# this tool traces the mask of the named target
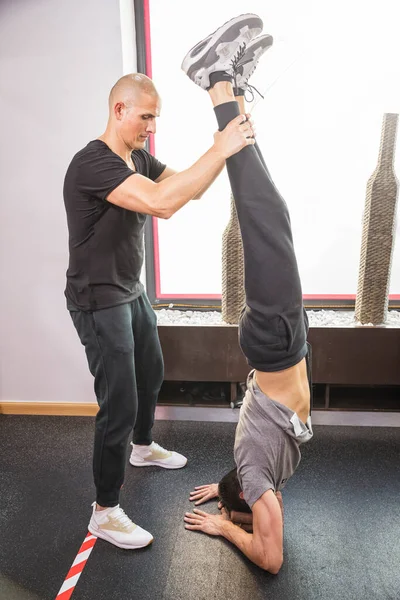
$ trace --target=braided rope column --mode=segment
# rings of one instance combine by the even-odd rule
[[[356,318],[361,324],[371,323],[375,325],[384,323],[387,317],[389,285],[395,234],[395,221],[398,190],[398,182],[393,168],[398,120],[398,114],[385,113],[383,119],[380,147],[377,167],[368,181],[367,186],[365,207],[363,221],[362,242],[358,286],[355,311]]]
[[[231,194],[231,204],[230,219],[224,231],[222,241],[222,317],[225,322],[231,324],[238,324],[241,312],[245,303],[244,278],[244,265],[242,239],[233,196]]]

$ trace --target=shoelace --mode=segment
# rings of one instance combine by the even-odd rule
[[[263,99],[265,98],[258,89],[247,82],[250,77],[254,72],[257,66],[257,63],[251,71],[250,71],[244,84],[245,88],[245,92],[244,97],[247,102],[251,102],[255,99],[254,90]],[[237,78],[238,74],[236,68],[238,63],[243,56],[245,52],[246,45],[244,42],[239,49],[240,56],[236,60],[236,56],[232,61],[232,65],[234,73],[234,87],[238,88],[237,82]],[[250,92],[251,96],[250,98],[246,97],[246,92]]]
[[[154,442],[153,443],[152,449],[153,449],[165,454],[167,456],[169,453],[169,451],[165,449],[158,444]]]
[[[246,42],[242,42],[239,46],[239,47],[236,53],[232,59],[230,64],[236,79],[236,67],[238,63],[244,55],[245,54],[246,46]]]
[[[118,507],[110,516],[114,519],[115,519],[120,523],[121,527],[125,529],[133,525],[133,523],[123,510],[122,508]]]
[[[245,90],[244,99],[245,97],[246,102],[252,102],[254,99],[255,98],[254,91],[258,93],[261,98],[264,99],[264,97],[261,93],[256,87],[251,85],[252,84],[247,84],[247,86]],[[251,96],[250,98],[247,98],[246,95],[247,92],[250,92]]]

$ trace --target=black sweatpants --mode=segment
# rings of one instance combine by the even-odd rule
[[[249,365],[258,370],[268,372],[283,370],[300,362],[307,354],[308,321],[303,305],[301,285],[294,249],[289,214],[286,204],[274,185],[257,144],[244,148],[227,160],[227,169],[234,198],[243,242],[246,304],[239,323],[239,343]],[[219,129],[223,130],[229,122],[240,114],[238,102],[234,101],[214,107]]]
[[[163,380],[163,361],[160,343],[158,337],[156,316],[145,293],[130,303],[91,312],[69,311],[82,343],[85,347],[89,368],[94,378],[95,392],[100,409],[96,416],[93,464],[94,479],[97,491],[96,502],[102,506],[116,506],[119,502],[119,493],[124,480],[124,476],[127,444],[133,428],[133,443],[147,445],[151,444],[155,409],[159,391]]]

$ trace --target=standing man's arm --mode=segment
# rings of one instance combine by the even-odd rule
[[[158,178],[156,179],[155,180],[156,183],[159,183],[164,180],[178,173],[179,172],[167,166]]]
[[[139,174],[134,174],[126,179],[108,195],[107,200],[112,203],[125,209],[158,217],[168,219],[214,180],[224,165],[226,158],[238,152],[247,145],[254,144],[254,140],[250,137],[251,131],[251,125],[247,122],[243,122],[243,116],[239,115],[228,124],[224,131],[214,134],[214,144],[200,159],[189,168],[181,172],[174,174],[158,183],[154,182]]]
[[[219,170],[211,181],[192,198],[192,200],[196,200],[200,199],[203,195],[209,188],[222,171],[225,165],[225,163],[221,165]],[[171,168],[166,167],[162,173],[154,182],[158,183],[162,181],[173,175],[179,173]]]
[[[238,547],[251,561],[260,567],[274,574],[278,573],[283,563],[283,525],[281,508],[273,491],[268,489],[255,503],[252,508],[253,516],[253,533],[249,534],[233,523],[225,516],[208,514],[198,509],[194,509],[194,513],[186,513],[185,520],[187,529],[202,531],[211,535],[221,535]]]
[[[194,200],[200,199],[209,188],[222,171],[225,165],[223,164],[212,180],[203,188],[199,191],[193,199]],[[166,167],[159,177],[154,182],[158,183],[177,173],[178,172],[169,167]],[[255,132],[254,123],[252,119],[250,114],[246,114],[246,120],[250,123],[252,131],[253,136],[255,139]]]

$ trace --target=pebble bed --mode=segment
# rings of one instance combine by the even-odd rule
[[[218,311],[184,310],[171,310],[174,305],[170,305],[170,309],[166,309],[156,310],[157,320],[159,325],[206,325],[230,326],[222,320],[222,314]],[[362,325],[355,320],[355,315],[354,311],[327,310],[307,310],[310,327],[353,327],[372,326],[372,324]],[[387,318],[384,324],[380,325],[381,327],[396,328],[400,328],[400,311],[390,310],[387,314]]]

